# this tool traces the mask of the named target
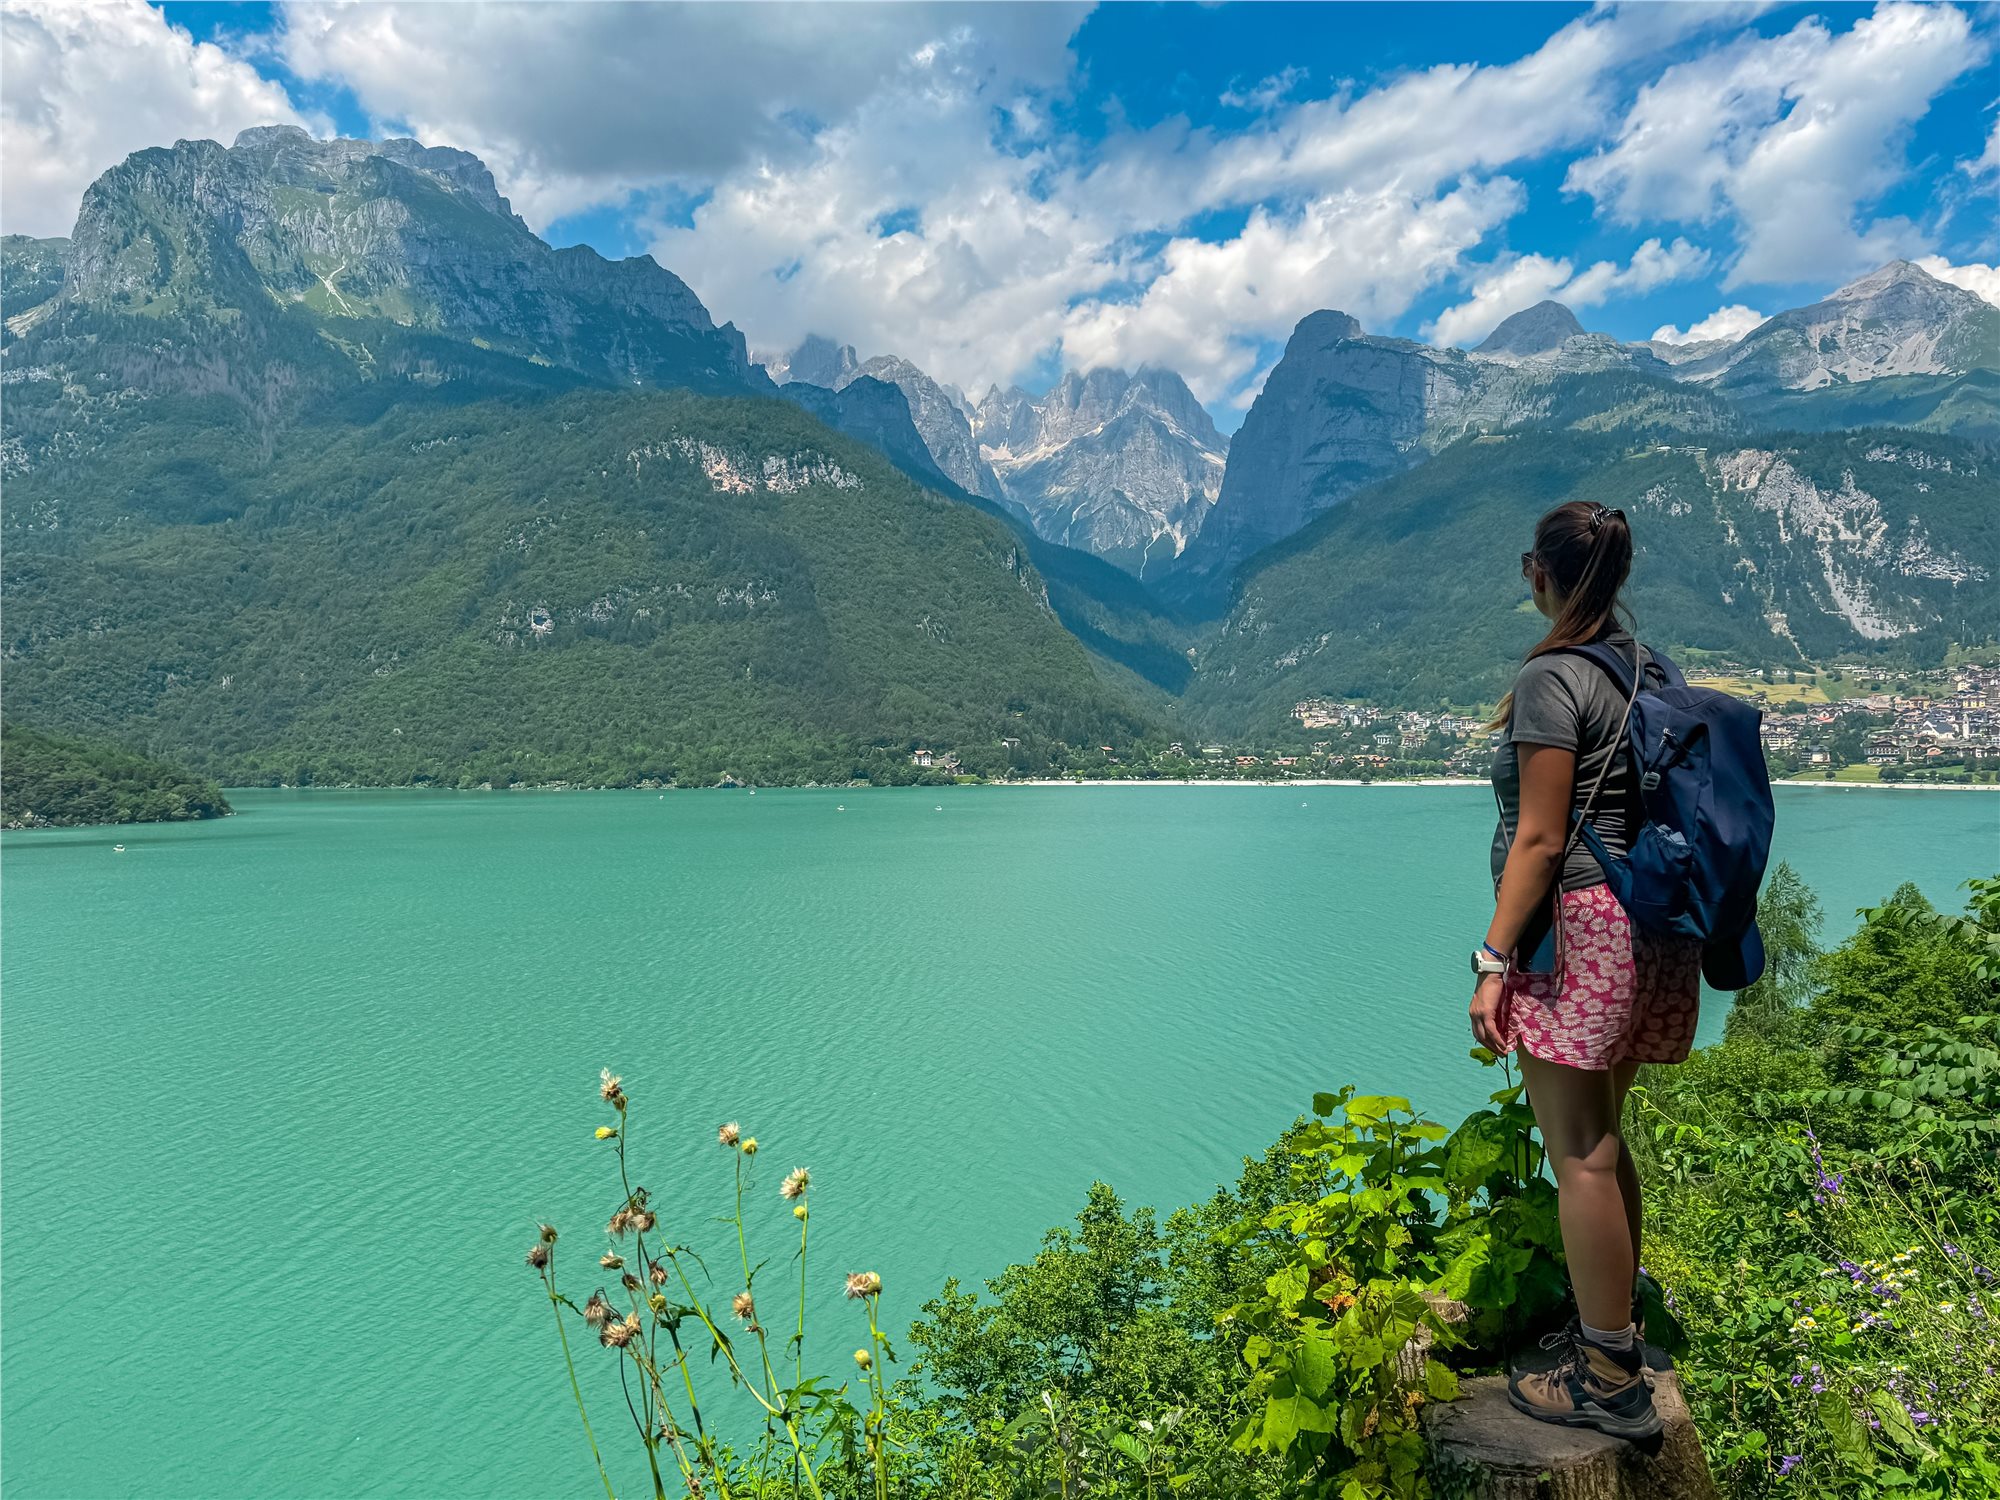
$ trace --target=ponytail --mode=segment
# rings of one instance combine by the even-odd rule
[[[1546,635],[1527,653],[1526,661],[1558,649],[1593,641],[1625,613],[1621,596],[1633,559],[1633,543],[1624,511],[1585,501],[1572,501],[1552,509],[1539,520],[1529,560],[1539,565],[1562,600],[1560,612]],[[1501,701],[1488,728],[1499,728],[1510,722],[1514,695],[1511,688]]]

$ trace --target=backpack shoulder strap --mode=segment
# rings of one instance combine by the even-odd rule
[[[1572,654],[1592,662],[1611,677],[1621,693],[1630,698],[1636,695],[1638,687],[1634,680],[1634,662],[1619,649],[1606,641],[1593,642],[1556,648],[1551,654]],[[1649,667],[1663,659],[1635,641],[1636,654],[1644,667]],[[1675,670],[1673,676],[1680,676]]]

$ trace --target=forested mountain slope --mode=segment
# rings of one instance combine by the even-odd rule
[[[1626,509],[1638,544],[1631,595],[1642,634],[1664,648],[1692,647],[1755,662],[1793,662],[1861,652],[1936,660],[1950,643],[2000,635],[2000,490],[1975,449],[1948,438],[1891,431],[1764,437],[1708,446],[1633,442],[1627,435],[1534,431],[1465,439],[1424,464],[1355,495],[1246,567],[1234,605],[1192,679],[1186,703],[1200,722],[1255,738],[1281,730],[1298,699],[1327,694],[1406,704],[1492,702],[1546,623],[1533,610],[1517,565],[1540,513],[1577,497]]]
[[[543,401],[400,402],[372,420],[297,425],[274,454],[215,400],[141,402],[75,458],[49,457],[11,479],[5,518],[9,711],[47,728],[122,732],[233,781],[713,780],[724,774],[773,780],[898,774],[915,744],[955,746],[970,767],[1033,766],[1048,743],[1140,734],[1141,715],[1103,682],[1049,607],[1044,583],[1005,526],[961,503],[927,493],[879,456],[777,401],[670,393],[579,392]]]

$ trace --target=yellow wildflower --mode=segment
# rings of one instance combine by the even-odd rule
[[[599,1126],[595,1132],[595,1138],[601,1141],[612,1138],[618,1133],[613,1127]]]
[[[863,1370],[869,1369],[873,1362],[871,1352],[865,1348],[859,1348],[854,1351],[853,1358],[857,1365]]]

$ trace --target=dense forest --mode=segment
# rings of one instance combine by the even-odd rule
[[[46,734],[9,722],[0,729],[0,824],[12,828],[175,821],[227,816],[233,810],[214,781],[101,741]]]
[[[250,427],[192,401],[158,402],[112,417],[88,451],[10,481],[6,563],[10,706],[47,727],[98,733],[125,727],[233,784],[374,783],[829,781],[908,779],[914,747],[953,747],[968,770],[996,773],[1046,765],[1052,746],[1143,739],[1153,722],[1124,689],[1104,680],[1050,607],[1047,585],[1012,532],[995,519],[921,488],[875,453],[780,402],[671,392],[581,392],[544,401],[401,402],[369,420],[335,419],[290,428],[270,454]]]

